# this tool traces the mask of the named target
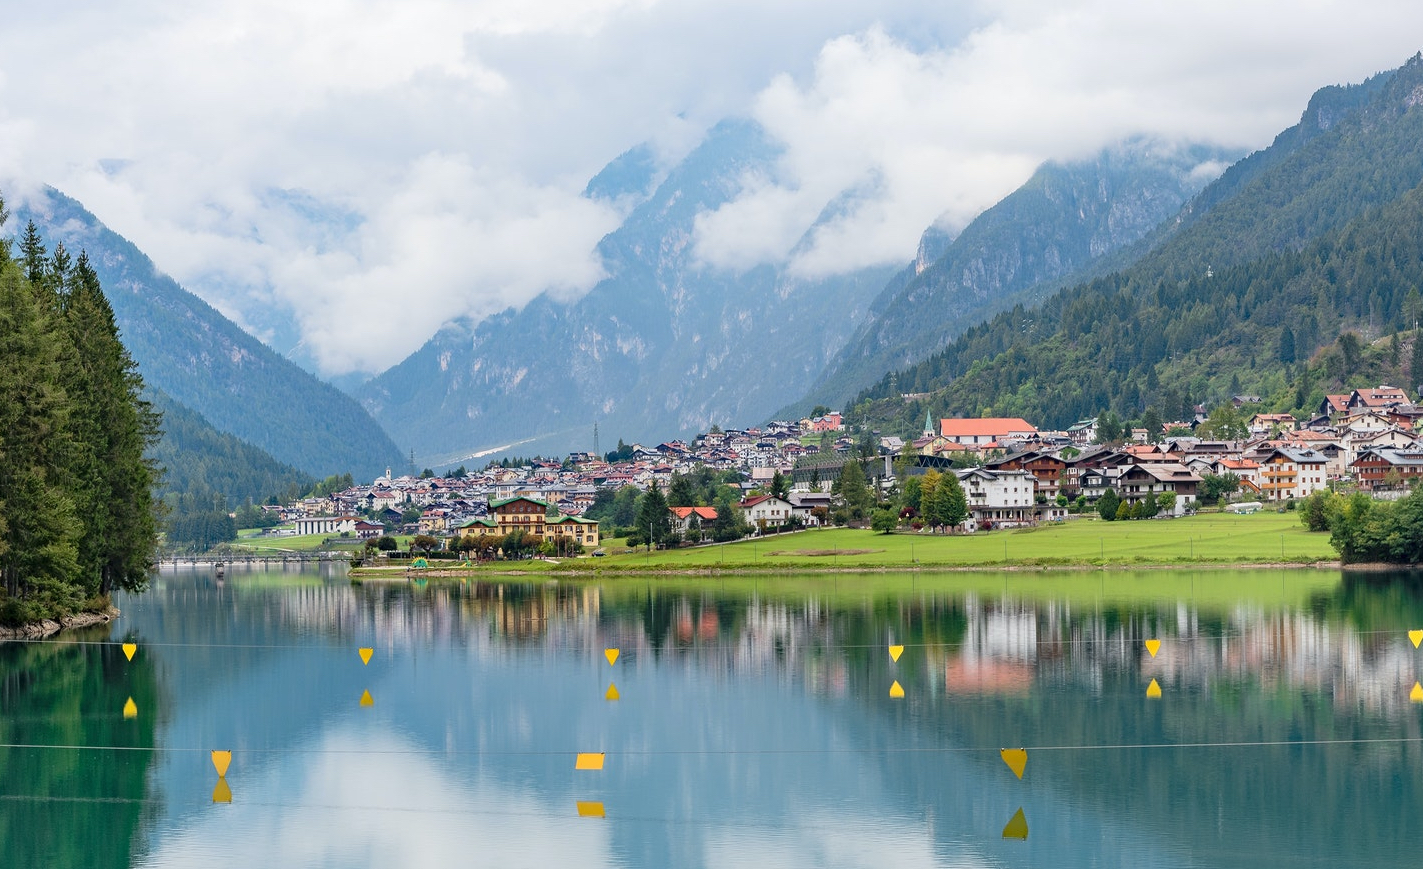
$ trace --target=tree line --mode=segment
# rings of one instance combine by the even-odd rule
[[[86,606],[97,606],[115,589],[134,591],[144,589],[157,540],[159,519],[152,488],[161,471],[146,454],[159,438],[160,417],[143,397],[143,381],[120,339],[114,315],[86,253],[74,258],[60,243],[49,253],[31,222],[15,245],[0,240],[0,620],[11,623],[70,613]],[[0,198],[0,229],[9,216]]]

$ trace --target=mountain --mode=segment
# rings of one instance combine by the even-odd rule
[[[219,429],[261,448],[280,461],[318,477],[345,471],[370,480],[391,466],[404,468],[408,462],[392,440],[356,401],[275,353],[162,272],[134,245],[109,229],[76,201],[50,188],[17,207],[8,228],[16,232],[33,219],[50,249],[61,240],[73,255],[86,249],[117,318],[123,339],[147,383],[201,415]]]
[[[216,429],[200,415],[160,391],[150,389],[147,397],[162,416],[162,437],[150,455],[165,469],[158,495],[171,502],[186,494],[205,505],[211,505],[214,493],[224,496],[227,506],[233,508],[249,502],[260,504],[273,495],[284,497],[295,493],[296,498],[310,491],[317,480],[293,467],[278,461],[261,449]]]
[[[1308,411],[1328,391],[1385,378],[1413,384],[1423,381],[1423,346],[1406,332],[1423,316],[1423,246],[1416,231],[1423,212],[1423,55],[1357,86],[1324,88],[1313,97],[1298,124],[1281,133],[1270,147],[1233,166],[1141,245],[1135,265],[1061,292],[1036,308],[1018,307],[976,327],[918,365],[887,375],[857,398],[855,416],[892,429],[918,431],[925,414],[1022,416],[1046,427],[1060,427],[1107,409],[1134,420],[1151,406],[1168,420],[1186,415],[1194,403],[1214,404],[1243,391],[1267,397],[1262,409]],[[903,393],[931,392],[925,401],[904,401]]]
[[[894,277],[871,306],[869,316],[821,375],[805,398],[787,408],[783,415],[799,416],[816,403],[837,407],[889,369],[902,368],[924,358],[967,329],[1016,304],[1038,301],[1079,277],[1092,264],[1135,243],[1176,213],[1237,155],[1206,145],[1173,145],[1135,139],[1104,150],[1088,161],[1043,164],[1023,186],[977,217],[956,238],[933,226],[923,236],[915,262]]]
[[[662,439],[730,422],[763,418],[804,389],[854,330],[892,269],[873,268],[825,280],[801,279],[766,264],[740,272],[705,266],[694,253],[696,219],[737,197],[748,174],[773,174],[780,150],[756,123],[730,120],[712,129],[703,142],[659,180],[649,154],[640,148],[617,159],[589,185],[589,196],[623,202],[631,208],[624,223],[598,245],[607,277],[575,302],[543,294],[520,310],[509,310],[475,325],[463,320],[447,326],[412,356],[367,384],[360,394],[370,412],[429,464],[455,463],[477,451],[521,442],[526,452],[592,448],[595,422],[606,440]],[[842,201],[829,204],[820,220],[831,220]]]

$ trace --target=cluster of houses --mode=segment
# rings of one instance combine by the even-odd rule
[[[1150,444],[1145,430],[1135,430],[1126,445],[1097,445],[1097,420],[1084,420],[1060,432],[1041,431],[1022,418],[926,419],[923,435],[911,441],[885,436],[877,443],[881,486],[892,486],[891,462],[911,458],[910,473],[953,470],[963,486],[971,513],[967,528],[1022,526],[1065,518],[1064,504],[1081,498],[1092,504],[1110,488],[1129,505],[1170,492],[1177,515],[1194,509],[1205,476],[1234,475],[1246,500],[1279,501],[1306,497],[1338,480],[1350,480],[1366,491],[1402,490],[1412,478],[1423,476],[1423,446],[1417,433],[1423,412],[1400,388],[1384,386],[1327,396],[1311,419],[1301,422],[1290,414],[1248,413],[1256,398],[1235,397],[1249,434],[1238,441],[1181,436]],[[736,508],[752,527],[779,527],[794,518],[804,526],[820,524],[831,505],[830,486],[856,447],[838,412],[823,416],[744,429],[712,430],[686,442],[677,439],[650,447],[633,444],[629,460],[612,463],[587,452],[510,468],[494,466],[459,477],[386,476],[332,495],[273,508],[300,533],[377,537],[389,529],[437,536],[506,534],[518,528],[546,538],[565,537],[586,547],[600,543],[598,524],[584,516],[601,489],[668,487],[673,476],[704,468],[739,471],[746,496]],[[673,521],[680,532],[708,526],[717,519],[714,508],[673,508]],[[786,499],[760,494],[778,472],[794,482]],[[1167,426],[1175,434],[1198,426],[1205,418],[1202,408],[1196,419]]]

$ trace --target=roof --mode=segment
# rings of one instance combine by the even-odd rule
[[[669,510],[680,519],[685,520],[694,514],[700,518],[706,520],[714,520],[718,517],[718,513],[716,509],[711,507],[673,507]]]
[[[1038,432],[1037,428],[1021,418],[962,418],[954,419],[946,418],[940,420],[940,431],[944,437],[1001,437],[1013,432]]]
[[[526,501],[543,508],[547,509],[549,505],[545,502],[526,496],[516,496],[510,498],[496,501],[492,501],[489,505],[489,509],[495,509],[517,501]]]

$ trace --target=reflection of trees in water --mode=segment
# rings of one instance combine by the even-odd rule
[[[0,793],[35,798],[6,800],[0,806],[0,841],[6,866],[68,866],[128,867],[134,851],[147,794],[147,777],[154,755],[144,751],[114,752],[98,761],[91,752],[0,748]],[[151,655],[142,652],[129,663],[118,645],[77,645],[70,639],[102,640],[108,637],[109,627],[71,633],[49,643],[0,643],[0,743],[42,745],[154,746],[156,711],[162,708]],[[123,718],[124,703],[131,695],[139,712],[132,720]]]

